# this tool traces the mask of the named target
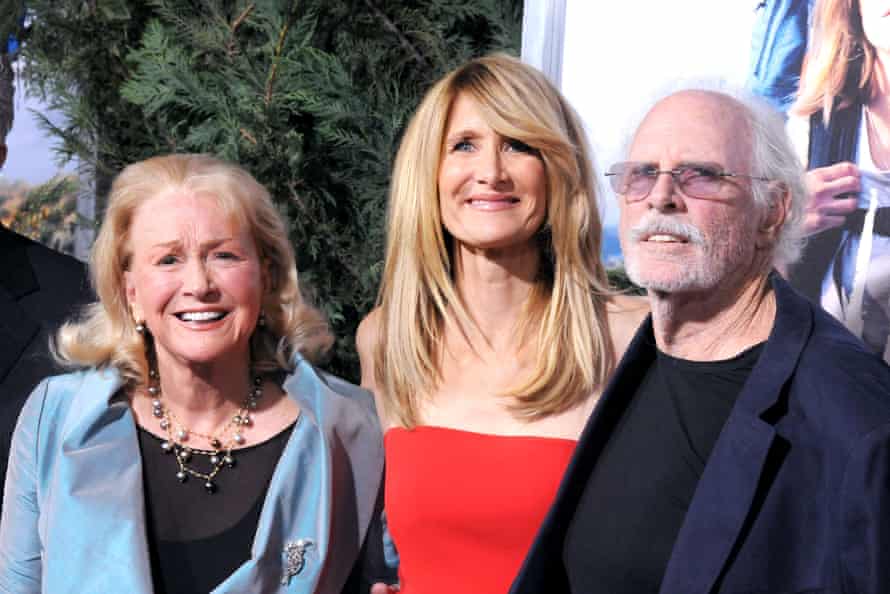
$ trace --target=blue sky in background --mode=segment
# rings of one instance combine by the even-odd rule
[[[7,161],[0,173],[2,179],[12,181],[23,181],[33,184],[40,184],[50,179],[60,171],[51,147],[53,142],[37,124],[37,120],[30,110],[34,109],[44,113],[47,108],[36,99],[28,97],[21,89],[21,85],[17,83],[15,102],[15,118],[12,130],[6,140],[8,151]],[[74,171],[73,163],[65,166],[65,171]]]

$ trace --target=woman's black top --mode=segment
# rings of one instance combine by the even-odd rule
[[[162,451],[161,444],[164,440],[139,427],[139,441],[142,459],[146,512],[146,528],[155,594],[184,594],[209,593],[249,558],[265,495],[275,469],[294,426],[292,425],[264,443],[234,451],[235,466],[223,468],[214,479],[216,490],[209,494],[204,487],[205,480],[192,476],[182,484],[176,477],[179,467],[173,453]],[[206,473],[210,467],[208,456],[195,453],[189,462],[188,466]]]

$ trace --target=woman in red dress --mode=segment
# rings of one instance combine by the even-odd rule
[[[511,57],[498,55],[471,61],[446,76],[428,92],[407,129],[396,159],[390,195],[386,260],[378,306],[361,324],[357,338],[364,385],[374,391],[386,435],[386,509],[389,529],[400,556],[401,594],[460,592],[506,593],[553,499],[577,439],[609,374],[646,311],[634,298],[616,296],[608,284],[600,256],[601,229],[593,175],[582,128],[572,108],[541,73]]]

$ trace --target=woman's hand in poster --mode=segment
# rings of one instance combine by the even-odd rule
[[[859,169],[849,161],[807,171],[805,180],[809,194],[805,216],[804,229],[806,235],[812,235],[842,225],[847,215],[856,210],[858,200],[856,194],[860,189]]]

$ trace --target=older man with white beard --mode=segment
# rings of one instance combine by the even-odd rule
[[[797,258],[804,193],[799,163],[785,135],[782,118],[756,101],[713,91],[683,91],[659,101],[644,118],[631,142],[627,159],[607,172],[621,203],[621,235],[627,270],[633,280],[647,289],[653,313],[638,332],[586,427],[555,502],[511,591],[515,593],[692,594],[701,593],[890,592],[890,369],[831,317],[794,292],[776,272]]]

